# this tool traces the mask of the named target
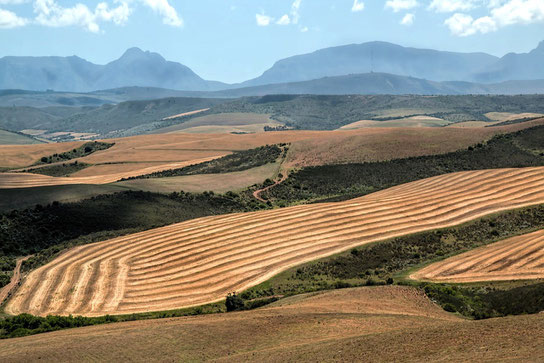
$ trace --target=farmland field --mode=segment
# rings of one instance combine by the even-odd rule
[[[395,286],[339,290],[291,297],[264,308],[247,312],[168,319],[127,322],[55,332],[23,338],[0,341],[0,360],[7,362],[25,360],[63,361],[69,349],[71,359],[110,361],[119,359],[137,361],[146,355],[146,361],[173,360],[191,361],[218,360],[299,361],[303,360],[328,361],[465,361],[476,359],[483,361],[495,361],[510,357],[514,360],[543,360],[544,356],[541,340],[544,324],[544,314],[518,316],[477,321],[469,321],[445,312],[429,300],[419,289]],[[147,357],[150,351],[161,351],[160,356]]]
[[[420,279],[441,282],[463,282],[509,280],[540,279],[544,278],[544,254],[543,250],[544,240],[544,230],[531,233],[511,238],[449,258],[426,267],[411,275],[411,279]]]
[[[459,224],[490,213],[544,202],[544,167],[503,169],[454,173],[406,184],[345,202],[298,206],[285,209],[202,218],[72,249],[50,263],[32,272],[5,309],[10,313],[30,312],[37,315],[66,314],[101,315],[163,310],[195,305],[221,300],[229,292],[242,290],[255,285],[292,266],[367,243],[410,233]]]

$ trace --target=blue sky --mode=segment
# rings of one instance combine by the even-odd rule
[[[258,76],[278,59],[331,46],[378,40],[387,41],[407,46],[466,52],[482,51],[501,56],[509,52],[526,52],[534,48],[544,37],[544,0],[268,0],[107,0],[97,1],[75,0],[0,0],[0,56],[9,55],[77,55],[96,63],[103,64],[117,58],[128,48],[134,46],[159,53],[168,59],[187,65],[204,78],[229,82],[237,82]]]

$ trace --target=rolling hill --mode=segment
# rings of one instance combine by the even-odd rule
[[[26,312],[38,315],[57,314],[80,314],[90,316],[156,311],[199,305],[224,299],[227,293],[247,289],[292,266],[347,250],[359,245],[416,232],[456,225],[488,214],[519,207],[544,203],[544,167],[501,169],[454,173],[417,181],[344,202],[306,205],[257,212],[205,217],[71,249],[48,264],[30,273],[4,310],[11,314]]]
[[[535,232],[506,239],[444,260],[430,265],[409,276],[413,279],[420,279],[441,282],[459,282],[464,283],[478,281],[499,281],[539,279],[544,278],[544,262],[542,250],[544,243],[544,229]]]

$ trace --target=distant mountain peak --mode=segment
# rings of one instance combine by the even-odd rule
[[[131,61],[143,59],[157,59],[164,60],[164,59],[160,54],[151,52],[149,51],[144,51],[141,49],[137,47],[134,47],[127,49],[123,55],[117,60],[122,61]]]
[[[532,51],[535,52],[544,52],[544,40],[542,41],[538,44],[538,46]]]

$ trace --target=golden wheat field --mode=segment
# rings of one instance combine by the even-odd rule
[[[413,182],[345,202],[306,205],[265,211],[206,217],[71,249],[48,264],[30,273],[4,310],[11,314],[26,312],[38,315],[57,314],[80,314],[89,316],[163,310],[203,304],[223,299],[228,292],[240,291],[255,285],[290,267],[367,243],[416,232],[455,225],[494,212],[530,205],[544,203],[544,167],[487,170],[455,173]]]
[[[544,278],[544,229],[535,232],[503,240],[444,260],[430,265],[409,276],[413,279],[420,279],[444,282],[464,282],[533,279]]]

